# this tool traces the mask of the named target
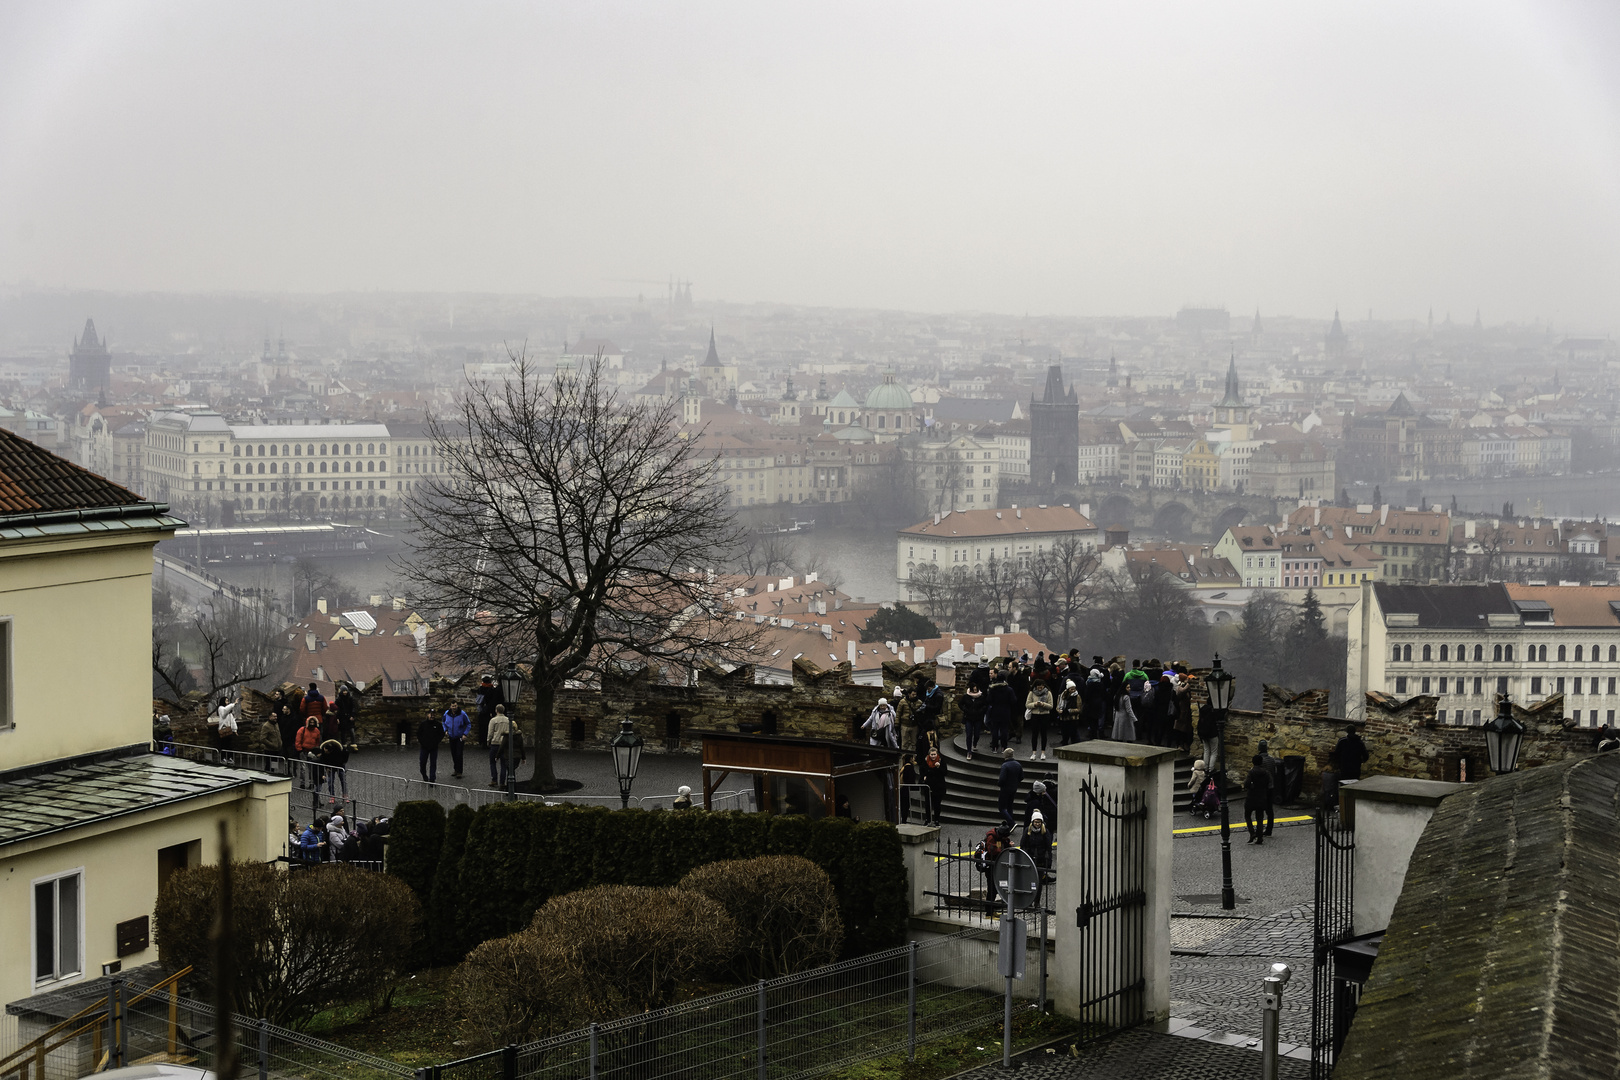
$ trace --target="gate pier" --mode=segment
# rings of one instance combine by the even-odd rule
[[[1110,1031],[1168,1019],[1170,1006],[1170,929],[1175,749],[1096,740],[1058,747],[1058,864],[1054,925],[1055,949],[1050,992],[1056,1012]]]

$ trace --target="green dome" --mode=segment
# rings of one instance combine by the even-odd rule
[[[907,389],[895,381],[893,372],[885,374],[885,381],[873,389],[866,399],[865,406],[866,410],[883,411],[911,411],[915,405]]]

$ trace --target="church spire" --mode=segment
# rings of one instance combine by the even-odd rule
[[[1225,381],[1225,392],[1222,400],[1216,404],[1218,408],[1240,407],[1244,404],[1241,398],[1239,378],[1235,366],[1235,350],[1231,355]]]
[[[704,362],[704,366],[712,366],[716,367],[720,366],[720,362],[717,351],[714,329],[711,325],[711,334],[706,357]]]

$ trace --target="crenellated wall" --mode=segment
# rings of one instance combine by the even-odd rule
[[[1357,728],[1371,755],[1363,767],[1363,776],[1390,775],[1442,781],[1479,780],[1489,775],[1483,729],[1437,723],[1435,696],[1419,696],[1401,700],[1379,693],[1366,694],[1365,719],[1354,721],[1328,716],[1328,690],[1310,690],[1297,694],[1285,688],[1267,684],[1261,711],[1231,710],[1227,733],[1227,752],[1233,778],[1242,777],[1262,739],[1268,742],[1271,753],[1279,757],[1303,755],[1306,775],[1302,798],[1310,800],[1319,789],[1321,772],[1332,767],[1328,755],[1348,726]],[[1527,709],[1513,706],[1514,715],[1527,729],[1519,760],[1519,768],[1533,767],[1595,752],[1596,732],[1563,720],[1563,699],[1558,695]]]

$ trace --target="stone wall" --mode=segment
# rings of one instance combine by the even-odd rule
[[[1305,757],[1304,800],[1312,799],[1320,788],[1320,774],[1331,767],[1328,754],[1349,725],[1357,729],[1371,754],[1362,775],[1385,775],[1449,781],[1482,779],[1489,775],[1483,729],[1436,722],[1437,697],[1419,696],[1401,700],[1378,693],[1367,693],[1364,720],[1352,721],[1327,715],[1328,690],[1310,690],[1298,695],[1285,688],[1267,684],[1261,711],[1231,709],[1227,733],[1228,756],[1233,777],[1242,777],[1262,738],[1276,757],[1297,755]],[[1563,699],[1558,695],[1529,708],[1513,707],[1514,716],[1527,728],[1519,759],[1520,768],[1533,767],[1595,752],[1596,732],[1563,719]]]
[[[656,670],[640,669],[623,678],[605,679],[599,688],[563,688],[555,697],[553,747],[557,749],[605,749],[625,718],[629,718],[651,752],[700,752],[700,739],[692,733],[705,730],[739,731],[766,723],[771,715],[778,734],[851,741],[880,696],[892,696],[892,686],[936,676],[934,664],[910,665],[893,660],[884,665],[885,688],[854,684],[848,662],[824,669],[801,657],[793,662],[793,685],[755,684],[755,668],[746,665],[728,673],[715,667],[701,671],[695,686],[672,685],[659,678]],[[397,742],[402,725],[410,733],[427,714],[441,715],[455,697],[470,711],[479,676],[471,672],[458,678],[433,679],[425,696],[384,696],[380,679],[361,694],[357,738],[361,744]],[[532,721],[532,696],[527,694],[514,715],[524,725]],[[248,716],[261,706],[268,715],[268,698],[249,690]],[[956,734],[958,722],[943,724],[947,736]]]

